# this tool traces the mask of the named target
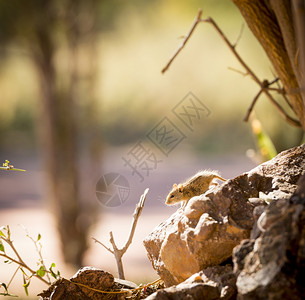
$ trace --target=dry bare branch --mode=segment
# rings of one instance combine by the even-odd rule
[[[244,72],[240,70],[236,69],[232,67],[228,67],[228,69],[232,71],[242,75],[244,77],[248,76],[249,74],[246,72]]]
[[[101,242],[93,237],[91,238],[97,243],[101,245],[107,250],[113,254],[115,253],[111,250],[111,249],[106,246]]]
[[[263,88],[262,92],[264,92],[267,97],[287,122],[296,127],[301,127],[301,125],[299,121],[289,116],[284,110],[275,100],[269,92],[267,88],[264,87],[264,82],[260,81],[259,79],[249,66],[248,66],[238,53],[235,48],[230,42],[222,31],[213,19],[209,17],[201,22],[207,22],[211,24],[219,34],[221,37],[225,42],[234,55],[235,57],[244,68],[251,77],[259,86]],[[253,100],[252,103],[254,102]]]
[[[196,27],[201,20],[202,10],[200,9],[194,22],[190,30],[186,36],[185,35],[184,39],[179,47],[170,59],[166,66],[161,70],[162,74],[164,74],[168,69],[176,57],[181,51],[185,46],[187,42],[191,36]]]
[[[235,48],[238,44],[242,36],[244,29],[245,25],[244,27],[244,22],[241,27],[241,29],[239,34],[237,38],[235,44],[234,42],[234,46]]]
[[[107,250],[115,256],[116,261],[118,269],[119,277],[121,279],[125,279],[125,278],[122,261],[122,257],[127,250],[130,245],[131,245],[135,231],[139,217],[140,217],[146,198],[146,197],[149,190],[148,187],[144,192],[136,206],[135,210],[133,214],[133,219],[132,224],[129,235],[124,247],[121,249],[118,248],[115,242],[112,231],[108,234],[110,234],[110,242],[112,246],[112,250],[106,246],[101,242],[94,238],[92,239],[96,242],[100,244]]]
[[[183,42],[177,50],[169,61],[167,65],[161,70],[163,74],[169,67],[173,61],[181,51],[184,47],[187,41],[188,41],[197,25],[201,22],[210,23],[222,38],[233,54],[246,71],[246,74],[249,74],[252,79],[260,86],[261,90],[267,97],[278,111],[283,118],[290,124],[296,127],[301,127],[301,123],[297,120],[288,115],[282,107],[276,101],[270,93],[268,88],[264,87],[264,82],[259,79],[253,71],[245,62],[238,53],[235,48],[236,44],[234,45],[231,43],[223,32],[213,19],[210,17],[201,20],[202,10],[200,9],[194,22],[189,32],[186,36]],[[247,115],[252,111],[253,107],[261,93],[259,93],[254,99],[248,111]]]
[[[250,115],[256,103],[256,102],[261,94],[262,94],[263,90],[262,88],[255,97],[252,102],[249,108],[248,109],[247,113],[243,120],[243,121],[248,122]]]

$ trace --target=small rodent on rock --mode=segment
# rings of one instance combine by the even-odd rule
[[[200,171],[190,178],[183,183],[179,184],[174,184],[172,189],[168,195],[166,199],[165,204],[169,205],[173,205],[180,202],[185,202],[180,206],[185,207],[190,199],[195,196],[198,196],[205,193],[209,189],[211,185],[216,185],[219,183],[214,182],[213,179],[218,179],[223,181],[227,181],[220,176],[219,172],[215,170],[204,170]]]

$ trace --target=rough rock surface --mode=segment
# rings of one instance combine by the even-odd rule
[[[207,300],[220,299],[224,300],[233,299],[236,297],[236,285],[235,287],[236,278],[232,271],[232,265],[227,265],[225,266],[218,266],[210,267],[193,275],[181,284],[174,286],[158,291],[146,298],[148,300],[163,300],[178,299],[199,300],[203,299]]]
[[[260,216],[268,202],[279,199],[288,201],[296,189],[296,182],[305,171],[305,147],[302,145],[281,153],[271,160],[257,167],[252,170],[226,182],[221,186],[208,191],[204,194],[192,198],[184,209],[180,209],[167,220],[159,225],[154,231],[145,238],[144,243],[153,266],[167,286],[181,283],[193,274],[212,266],[218,265],[230,257],[233,249],[244,239],[248,238],[253,225],[256,229],[252,236],[259,235],[260,231],[255,221],[259,220],[258,224],[263,226],[266,221]],[[251,250],[250,241],[246,248],[240,251],[248,254]],[[241,288],[240,281],[244,273],[240,273],[237,285]],[[240,259],[237,264],[244,265],[244,260]],[[265,199],[261,199],[261,195],[265,195]],[[267,226],[271,222],[268,218]]]
[[[69,280],[64,279],[60,279],[50,286],[48,290],[45,291],[38,295],[40,299],[47,300],[63,300],[61,299],[70,300],[78,299],[81,300],[89,300],[112,299],[119,299],[119,296],[117,295],[112,296],[108,294],[102,294],[87,288],[81,285],[88,286],[95,289],[102,290],[106,290],[110,288],[113,288],[115,284],[115,280],[112,274],[92,267],[83,267]],[[73,282],[82,284],[80,285],[74,284]]]
[[[305,272],[305,183],[305,176],[302,176],[297,192],[290,200],[282,199],[272,202],[265,212],[261,227],[262,231],[257,239],[245,240],[238,246],[234,250],[233,257],[235,265],[234,270],[237,276],[238,299],[305,299],[305,288],[304,284]]]

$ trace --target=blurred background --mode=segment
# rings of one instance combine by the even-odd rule
[[[114,257],[103,248],[91,240],[92,236],[109,246],[109,231],[113,231],[118,247],[123,246],[128,236],[134,208],[145,188],[150,188],[143,212],[137,227],[133,243],[123,258],[126,278],[138,283],[156,279],[157,275],[148,261],[142,241],[151,230],[175,211],[178,207],[165,207],[164,200],[173,183],[178,183],[201,169],[218,169],[224,178],[231,178],[252,168],[261,161],[250,124],[242,121],[259,88],[244,72],[224,42],[208,23],[199,24],[186,46],[165,74],[160,73],[189,30],[200,8],[203,8],[203,18],[211,15],[233,44],[238,40],[237,50],[260,79],[274,80],[273,70],[261,47],[252,35],[235,6],[229,1],[195,0],[190,2],[168,0],[139,1],[116,1],[0,0],[0,157],[3,162],[7,159],[17,168],[26,169],[26,172],[0,171],[0,225],[10,225],[16,247],[29,263],[34,265],[37,260],[33,246],[19,225],[23,224],[33,235],[42,234],[43,253],[48,263],[55,262],[62,275],[69,279],[80,266],[92,265],[118,276]],[[285,123],[265,97],[261,96],[255,108],[255,115],[272,141],[277,152],[298,145],[302,140],[302,132]],[[115,207],[105,206],[96,194],[96,185],[103,176],[110,173],[120,174],[128,180],[129,193],[121,205]],[[165,118],[169,119],[182,134],[183,138],[166,156],[147,136]],[[190,131],[173,113],[173,109],[191,92],[208,110],[209,115],[203,115]],[[125,161],[138,144],[159,161],[150,171],[144,170],[142,179]],[[16,267],[0,263],[0,282],[9,282]],[[18,276],[11,285],[11,293],[22,293],[22,281]],[[33,279],[29,290],[32,296],[45,287]],[[283,100],[276,96],[281,105],[289,109]]]

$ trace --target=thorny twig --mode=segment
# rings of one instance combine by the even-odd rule
[[[134,235],[137,224],[137,222],[141,214],[146,198],[146,197],[149,190],[148,187],[144,192],[136,206],[135,210],[133,214],[133,220],[128,239],[125,244],[125,245],[122,249],[118,249],[118,248],[114,240],[113,234],[111,230],[110,235],[110,242],[112,246],[112,249],[106,246],[101,242],[94,238],[93,239],[93,240],[101,245],[107,250],[114,255],[116,260],[118,269],[119,277],[121,279],[125,279],[125,278],[122,261],[122,257],[127,250],[131,243]]]
[[[241,57],[236,50],[236,45],[231,44],[231,43],[213,19],[210,17],[201,20],[202,10],[200,9],[194,22],[189,32],[185,37],[182,43],[174,54],[169,61],[167,65],[163,68],[161,72],[164,73],[166,72],[173,61],[180,52],[184,47],[197,25],[201,22],[210,23],[219,34],[224,41],[232,52],[236,58],[246,71],[246,74],[249,74],[254,81],[260,86],[261,90],[255,97],[249,109],[250,113],[255,103],[260,95],[264,93],[286,121],[292,125],[298,127],[302,127],[299,121],[289,116],[284,110],[276,101],[273,97],[269,92],[270,91],[269,87],[264,87],[264,81],[261,81],[252,70],[244,61]]]

